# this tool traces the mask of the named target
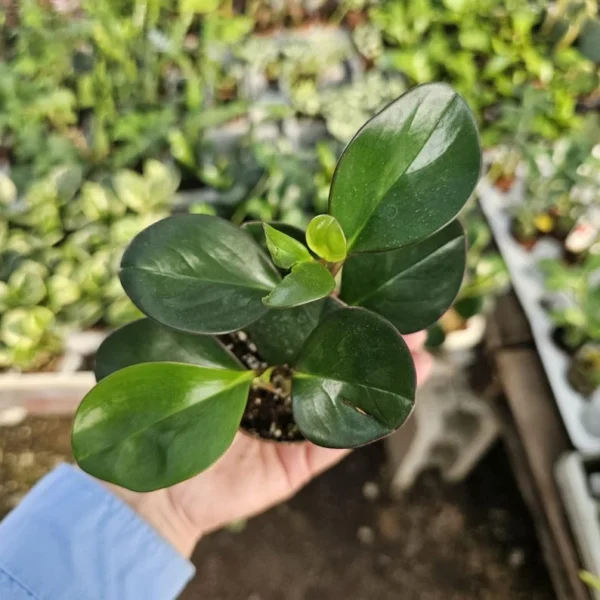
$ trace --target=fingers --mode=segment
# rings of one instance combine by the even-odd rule
[[[412,355],[415,366],[417,378],[417,385],[421,385],[426,380],[430,373],[433,363],[432,356],[423,348],[427,337],[427,331],[422,331],[411,334],[404,335],[403,337]]]
[[[404,335],[402,336],[408,347],[411,352],[414,352],[418,350],[421,350],[424,344],[427,337],[426,331],[421,331],[415,333]]]
[[[429,376],[433,365],[433,357],[429,353],[423,350],[413,353],[413,360],[416,372],[417,386],[419,386],[423,384]]]
[[[306,449],[306,459],[311,471],[314,476],[328,469],[339,462],[352,451],[349,449],[333,449],[321,447],[308,442]]]

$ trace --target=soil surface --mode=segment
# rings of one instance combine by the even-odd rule
[[[292,371],[286,366],[275,366],[269,373],[269,377],[263,379],[260,385],[253,384],[249,394],[247,404],[241,422],[241,428],[254,436],[279,442],[293,442],[305,439],[294,420],[293,414],[291,393]],[[220,336],[221,342],[249,369],[264,371],[268,366],[258,354],[258,350],[256,346],[243,331]]]
[[[554,596],[534,533],[532,522],[519,494],[501,444],[495,447],[466,482],[451,487],[442,483],[434,472],[423,476],[411,492],[394,502],[384,495],[383,447],[378,443],[359,450],[305,488],[294,499],[247,523],[214,534],[201,541],[194,556],[198,574],[181,597],[185,600],[501,600],[552,600]],[[19,426],[0,428],[0,508],[3,513],[13,507],[32,484],[55,464],[69,456],[69,418],[29,418]]]

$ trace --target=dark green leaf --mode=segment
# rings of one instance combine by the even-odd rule
[[[445,331],[439,323],[436,323],[427,330],[427,337],[425,343],[425,347],[430,350],[433,350],[441,347],[445,340],[446,336]]]
[[[319,262],[303,262],[295,265],[290,272],[263,300],[264,304],[270,308],[289,308],[309,303],[329,295],[335,289],[335,281],[329,270]]]
[[[208,215],[179,215],[159,221],[136,236],[124,255],[121,266],[121,282],[128,295],[143,312],[155,320],[172,328],[193,333],[224,333],[242,328],[262,316],[267,311],[261,300],[280,280],[278,272],[250,235],[224,220]]]
[[[275,265],[284,269],[289,269],[298,262],[309,261],[313,260],[307,248],[302,243],[269,225],[266,223],[263,225],[265,238],[267,243],[267,247]]]
[[[600,19],[589,19],[585,23],[577,42],[578,48],[582,55],[596,63],[600,63]]]
[[[456,302],[453,307],[457,314],[465,320],[469,319],[483,311],[485,304],[485,298],[481,296],[474,296],[461,299]]]
[[[406,247],[382,253],[351,256],[345,263],[342,278],[341,299],[350,305],[362,306],[380,314],[390,321],[401,333],[412,333],[425,328],[437,320],[449,307],[459,291],[465,269],[466,253],[466,244],[464,232],[459,222],[455,221],[424,241]]]
[[[284,310],[276,309],[268,311],[264,316],[245,329],[258,348],[259,355],[271,365],[286,364],[293,365],[295,359],[302,346],[308,337],[324,317],[337,308],[344,306],[340,301],[332,297],[328,297],[308,304]]]
[[[323,321],[311,335],[302,349],[296,367],[292,390],[294,417],[300,429],[307,439],[322,446],[339,448],[360,446],[385,436],[400,426],[410,414],[414,403],[415,383],[415,372],[410,353],[401,336],[385,319],[364,309],[344,308],[334,312]]]
[[[166,328],[149,319],[141,319],[120,328],[105,339],[96,353],[95,374],[98,381],[114,372],[134,364],[165,361],[192,364],[211,368],[244,369],[241,364],[215,337],[189,334]]]
[[[346,241],[343,230],[337,220],[330,215],[318,215],[312,219],[307,228],[306,236],[307,242],[311,250],[320,257],[329,262],[338,262],[343,260],[346,256]]]
[[[468,199],[479,177],[481,154],[476,123],[465,101],[445,84],[434,83],[418,86],[385,108],[359,131],[342,154],[334,175],[330,196],[330,214],[338,219],[346,235],[349,253],[387,250],[408,245],[427,237],[454,219]]]
[[[201,367],[176,363],[152,363],[131,366],[110,375],[97,384],[86,396],[78,409],[73,426],[72,443],[75,458],[83,470],[99,478],[136,491],[149,491],[170,486],[189,478],[209,467],[227,450],[237,431],[244,410],[253,373]]]

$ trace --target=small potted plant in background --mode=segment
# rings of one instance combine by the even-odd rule
[[[591,397],[600,387],[600,341],[588,342],[581,347],[574,356],[568,371],[568,379],[574,389],[584,396]]]
[[[136,236],[122,258],[120,277],[126,293],[149,318],[127,325],[106,339],[98,351],[96,367],[97,385],[83,400],[74,419],[72,439],[75,458],[83,469],[98,477],[140,492],[172,485],[205,470],[227,450],[239,428],[258,404],[265,405],[272,424],[254,433],[275,441],[306,439],[326,447],[356,447],[384,437],[400,427],[413,409],[416,377],[410,354],[400,334],[423,330],[447,310],[459,290],[465,265],[466,237],[456,217],[472,193],[480,172],[481,154],[476,124],[464,100],[445,84],[421,85],[393,102],[363,126],[343,152],[334,173],[329,200],[329,214],[314,217],[305,233],[276,223],[239,227],[210,215],[178,215],[159,221]]]
[[[587,341],[600,341],[600,284],[598,280],[598,274],[600,267],[600,255],[590,254],[581,265],[570,265],[560,260],[548,259],[540,261],[539,265],[545,277],[545,286],[552,296],[544,301],[544,305],[549,309],[551,317],[555,325],[553,336],[555,343],[566,352],[572,355]]]

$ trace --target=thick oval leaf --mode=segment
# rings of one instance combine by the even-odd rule
[[[586,20],[577,41],[578,48],[582,55],[596,63],[600,63],[600,19],[590,19],[592,18]]]
[[[305,341],[322,319],[335,310],[345,305],[332,296],[307,304],[285,310],[274,309],[269,311],[257,321],[248,326],[245,330],[256,345],[260,356],[271,365],[279,365],[284,364],[293,365],[296,358]]]
[[[268,250],[275,265],[284,269],[289,269],[298,262],[308,261],[313,260],[308,250],[302,243],[269,225],[265,223],[263,227]]]
[[[116,371],[135,364],[166,361],[190,364],[212,368],[224,368],[234,370],[244,370],[243,365],[215,337],[189,334],[164,327],[149,319],[141,319],[122,327],[107,337],[99,347],[96,356],[94,372],[98,381]]]
[[[346,240],[342,229],[338,221],[330,215],[318,215],[312,219],[307,228],[306,237],[308,246],[315,254],[329,262],[338,262],[342,260],[346,257]]]
[[[449,308],[459,291],[464,274],[466,258],[466,243],[464,231],[458,221],[454,221],[439,232],[423,241],[407,247],[381,253],[351,256],[344,265],[341,292],[342,299],[350,305],[365,307],[385,317],[402,333],[411,333],[424,329],[433,323]]]
[[[263,300],[264,304],[270,308],[289,308],[309,303],[325,297],[333,291],[335,287],[334,277],[324,265],[314,261],[295,264],[291,271]]]
[[[131,366],[110,375],[97,384],[84,398],[75,417],[72,436],[72,444],[75,458],[83,470],[99,478],[133,490],[142,492],[167,487],[189,478],[206,469],[226,451],[235,436],[244,410],[253,373],[201,367],[175,363],[151,363]]]
[[[480,173],[481,153],[475,119],[464,101],[450,86],[435,83],[418,86],[389,105],[363,126],[344,151],[335,171],[330,194],[330,212],[341,224],[348,242],[348,251],[352,253],[388,250],[408,245],[429,236],[455,218],[472,193]]]
[[[383,437],[402,425],[413,409],[415,389],[415,370],[409,350],[397,330],[382,317],[361,308],[344,308],[334,312],[323,321],[311,335],[302,349],[297,361],[292,390],[294,418],[304,436],[318,445],[335,448],[357,447]]]
[[[276,269],[248,233],[219,218],[206,215],[177,215],[155,223],[136,236],[123,256],[120,277],[124,289],[140,310],[163,325],[192,333],[225,333],[239,329],[256,320],[267,311],[261,300],[278,282],[280,277]]]

